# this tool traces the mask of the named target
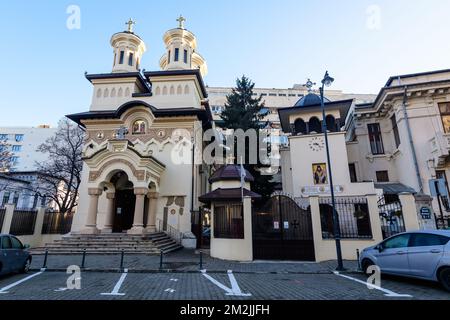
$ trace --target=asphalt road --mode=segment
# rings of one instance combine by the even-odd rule
[[[261,299],[280,300],[406,300],[416,299],[450,300],[450,294],[442,289],[437,283],[387,276],[382,277],[380,287],[369,289],[365,281],[367,277],[361,274],[272,274],[238,273],[173,273],[143,273],[81,272],[79,276],[71,277],[69,285],[81,284],[79,289],[68,289],[67,282],[70,275],[63,272],[43,271],[45,272],[33,272],[0,277],[0,300],[23,300],[27,299],[46,300],[114,300],[118,299],[143,300],[245,300]]]

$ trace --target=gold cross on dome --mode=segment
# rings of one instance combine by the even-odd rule
[[[179,28],[184,29],[185,29],[184,27],[184,23],[186,20],[181,14],[180,17],[177,19],[175,20],[179,22]]]
[[[133,25],[134,25],[137,23],[130,18],[128,22],[124,23],[127,25],[128,25],[128,32],[133,33]]]

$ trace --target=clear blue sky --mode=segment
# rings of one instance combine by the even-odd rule
[[[112,34],[125,29],[125,22],[131,17],[138,21],[134,31],[145,40],[148,50],[142,61],[142,69],[157,70],[159,59],[164,52],[162,36],[165,31],[176,26],[176,17],[182,13],[187,19],[186,27],[197,35],[199,46],[198,50],[208,61],[209,73],[205,81],[209,86],[233,86],[236,77],[246,73],[259,87],[287,88],[296,83],[304,83],[308,77],[318,82],[326,69],[337,79],[332,88],[355,93],[377,93],[390,75],[439,69],[450,68],[450,18],[450,1],[440,0],[415,1],[317,0],[243,0],[101,1],[63,0],[31,1],[1,1],[0,10],[1,49],[0,106],[0,126],[32,126],[44,123],[55,125],[65,114],[88,111],[92,92],[90,84],[84,77],[84,72],[95,73],[111,72],[112,50],[108,42]],[[78,5],[81,10],[81,28],[77,30],[66,29],[67,7],[72,4]],[[377,5],[373,11],[370,5]]]

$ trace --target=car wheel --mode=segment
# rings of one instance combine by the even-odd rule
[[[439,276],[438,276],[440,284],[448,291],[450,291],[450,268],[444,268],[439,272]]]
[[[27,273],[29,270],[31,266],[31,258],[27,258],[27,259],[23,267],[22,268],[21,272],[23,273]]]
[[[367,271],[369,267],[375,265],[375,263],[374,263],[369,259],[364,259],[362,262],[362,272],[363,270],[364,274],[367,274]]]

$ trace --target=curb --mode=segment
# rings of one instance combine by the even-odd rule
[[[285,271],[287,272],[279,271],[233,271],[232,270],[233,274],[273,274],[277,275],[296,274],[307,274],[311,275],[318,274],[316,275],[334,274],[334,271],[330,270],[331,271],[318,271],[314,272],[302,271]],[[185,274],[198,274],[202,272],[199,270],[187,270],[165,269],[128,269],[128,273],[139,273],[143,274],[146,273],[151,274],[162,273]],[[118,268],[112,268],[108,269],[102,268],[85,268],[81,270],[84,272],[115,273],[122,273],[123,271]],[[65,272],[68,270],[64,268],[46,268],[45,271],[48,272]],[[227,274],[229,270],[206,270],[210,274]],[[339,272],[342,274],[362,274],[362,271],[352,270],[347,270],[349,271]],[[30,271],[41,271],[41,268],[31,268]]]

